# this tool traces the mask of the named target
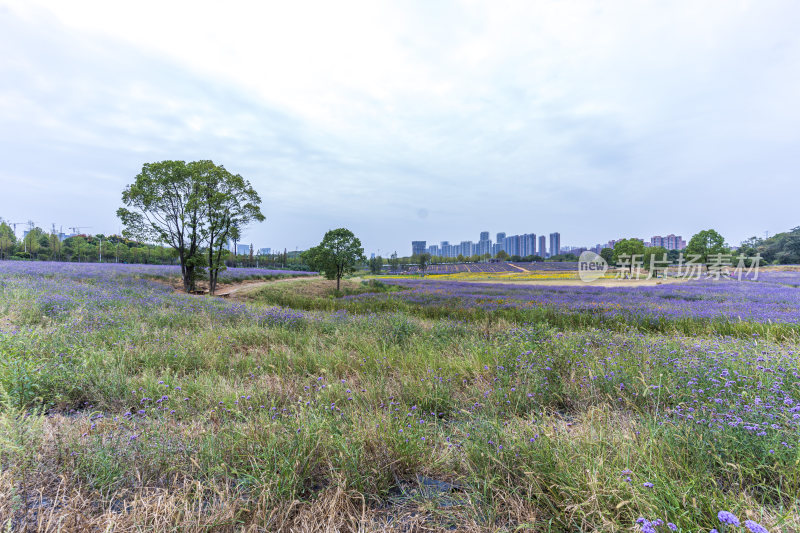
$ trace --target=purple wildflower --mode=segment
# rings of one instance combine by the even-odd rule
[[[718,512],[718,518],[720,522],[724,524],[736,526],[740,526],[740,522],[736,516],[728,511],[723,511]]]
[[[769,533],[767,529],[761,525],[751,520],[746,520],[744,524],[747,529],[752,533]]]

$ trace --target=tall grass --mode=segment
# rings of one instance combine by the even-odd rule
[[[36,294],[19,290],[0,295],[0,308],[13,323],[0,336],[0,384],[6,393],[0,413],[0,519],[12,528],[79,529],[202,531],[278,530],[385,531],[434,530],[497,531],[632,531],[639,517],[673,523],[681,532],[718,528],[717,512],[727,510],[760,522],[775,532],[800,529],[796,496],[800,491],[796,374],[800,369],[797,337],[777,335],[769,328],[745,336],[743,330],[689,323],[641,325],[531,310],[523,313],[414,307],[390,299],[377,303],[341,300],[335,294],[299,295],[281,284],[256,294],[246,308],[225,312],[178,298],[144,310],[132,299],[112,297],[99,315],[81,303],[45,318],[25,310],[36,305]],[[312,311],[293,321],[253,322],[277,302]],[[20,460],[22,441],[33,462]]]

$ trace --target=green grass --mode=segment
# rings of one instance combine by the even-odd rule
[[[790,448],[780,446],[786,435],[778,430],[762,438],[678,420],[673,414],[704,399],[695,389],[714,386],[712,378],[725,368],[747,380],[731,393],[765,395],[780,386],[797,402],[800,390],[785,377],[798,368],[796,342],[765,332],[766,340],[745,340],[678,324],[649,327],[546,314],[473,314],[342,300],[334,292],[304,295],[283,282],[258,291],[250,305],[279,304],[316,311],[296,327],[255,325],[242,318],[213,324],[206,315],[169,308],[143,314],[132,306],[115,308],[113,321],[91,329],[75,329],[80,308],[56,320],[31,322],[14,335],[0,335],[0,383],[6,393],[0,434],[0,464],[18,473],[0,480],[7,487],[23,488],[62,502],[52,516],[83,498],[98,504],[83,511],[89,516],[128,516],[132,524],[160,524],[159,529],[236,531],[247,525],[274,531],[334,515],[342,519],[339,529],[403,530],[413,523],[440,530],[451,528],[492,531],[632,531],[639,516],[669,520],[686,532],[718,527],[716,513],[722,509],[749,516],[779,532],[800,528],[795,494],[800,493],[796,434]],[[43,434],[26,443],[38,462],[20,474],[20,455],[9,446],[34,409],[46,409]],[[419,475],[455,485],[448,495],[416,491]],[[0,306],[10,318],[23,317],[24,295],[0,295]],[[0,517],[21,516],[21,504],[0,499]],[[789,374],[758,371],[751,361],[768,352],[770,369],[784,368]],[[169,509],[146,498],[154,493],[171,502]],[[375,285],[346,289],[352,291],[383,290]],[[685,386],[696,366],[697,385]],[[718,352],[741,354],[719,359]]]
[[[322,294],[316,293],[309,294],[297,289],[306,285],[306,280],[263,287],[247,295],[252,301],[303,310],[342,311],[358,314],[382,313],[398,311],[420,318],[432,320],[454,320],[482,323],[501,321],[517,324],[532,323],[543,323],[559,329],[579,330],[589,328],[600,328],[620,332],[636,331],[671,335],[696,336],[708,336],[712,335],[751,338],[755,335],[779,341],[800,342],[800,325],[787,323],[769,323],[718,318],[713,319],[692,317],[659,318],[635,316],[608,316],[601,313],[586,311],[573,312],[544,307],[518,308],[507,308],[488,310],[476,307],[465,307],[456,302],[444,301],[434,306],[414,304],[400,298],[385,298],[349,300],[340,297],[357,294],[394,292],[405,289],[398,286],[387,285],[376,280],[361,282],[359,288],[337,293],[333,288]]]

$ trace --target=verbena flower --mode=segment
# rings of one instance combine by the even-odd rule
[[[720,522],[724,524],[736,526],[740,526],[740,522],[736,516],[732,513],[724,510],[719,512],[717,516]]]
[[[744,524],[749,531],[753,533],[769,533],[767,529],[761,525],[751,520],[746,520]]]

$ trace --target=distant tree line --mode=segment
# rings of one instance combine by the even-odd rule
[[[639,256],[645,268],[650,269],[656,261],[663,261],[665,257],[669,264],[677,263],[682,254],[685,260],[694,256],[700,264],[708,263],[720,255],[742,256],[746,257],[745,264],[749,266],[751,258],[761,255],[761,264],[800,264],[800,227],[796,227],[789,231],[780,233],[768,238],[752,237],[742,242],[740,246],[735,248],[728,245],[722,235],[713,229],[703,230],[692,236],[684,250],[667,250],[662,247],[646,247],[641,240],[633,238],[616,241],[614,248],[603,248],[599,254],[610,264],[618,264],[621,257]]]
[[[41,228],[35,227],[22,238],[18,238],[9,224],[0,220],[0,260],[27,260],[81,262],[106,262],[156,264],[175,264],[175,255],[169,248],[145,243],[115,235],[107,236],[100,234],[93,235],[85,234],[68,237],[62,241],[57,234],[47,232]]]
[[[800,225],[786,232],[779,233],[768,238],[764,238],[752,237],[743,242],[738,251],[747,255],[751,255],[760,254],[766,263],[779,264],[800,264]]]

